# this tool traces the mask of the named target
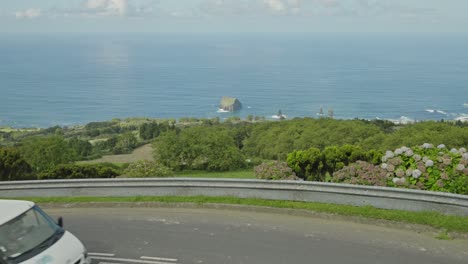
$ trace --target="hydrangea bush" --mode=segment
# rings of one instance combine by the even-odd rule
[[[334,173],[332,178],[332,182],[346,183],[353,184],[366,185],[383,186],[387,186],[387,173],[386,169],[364,161],[357,161],[357,162],[344,167],[344,168]]]
[[[124,172],[125,176],[134,178],[139,177],[168,177],[174,174],[171,169],[163,165],[156,162],[152,161],[141,160],[134,163],[131,163],[128,167]]]
[[[254,170],[255,175],[258,179],[273,180],[300,180],[300,178],[296,176],[295,172],[290,168],[286,162],[276,161],[263,163],[255,167]]]
[[[426,143],[421,146],[413,148],[403,147],[397,149],[393,151],[387,151],[382,158],[382,164],[375,166],[359,162],[346,167],[341,170],[334,173],[332,181],[359,184],[396,187],[403,187],[415,189],[438,191],[448,192],[462,194],[468,194],[468,153],[465,148],[455,149],[453,148],[449,150],[446,146],[442,144],[436,147],[430,143]]]

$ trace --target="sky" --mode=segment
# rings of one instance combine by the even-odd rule
[[[468,32],[468,0],[65,0],[0,0],[0,32],[33,33],[64,32],[157,32],[163,33],[244,32],[418,32]]]

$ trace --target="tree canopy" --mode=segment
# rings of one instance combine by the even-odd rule
[[[236,169],[242,167],[244,160],[242,155],[233,138],[227,129],[218,127],[204,127],[198,126],[184,129],[178,133],[174,131],[167,132],[159,136],[154,143],[154,147],[155,159],[163,164],[176,170],[187,169],[201,169],[211,171],[222,171]]]
[[[65,164],[75,160],[77,160],[77,154],[64,138],[60,136],[49,136],[45,137],[36,137],[28,138],[22,142],[21,153],[24,158],[32,167],[35,171],[42,171],[53,168],[55,166],[61,164]]]
[[[32,169],[28,163],[23,159],[19,150],[15,148],[0,148],[0,181],[24,180],[31,179],[31,175]]]

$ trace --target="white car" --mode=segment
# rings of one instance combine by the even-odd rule
[[[58,224],[49,216],[36,205],[32,202],[27,201],[5,200],[0,200],[0,264],[90,264],[91,262],[87,254],[86,247],[73,235],[62,228],[63,224],[62,219],[59,218]]]

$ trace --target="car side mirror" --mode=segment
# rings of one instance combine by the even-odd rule
[[[63,218],[61,217],[59,217],[57,223],[62,229],[64,227],[63,222]]]

